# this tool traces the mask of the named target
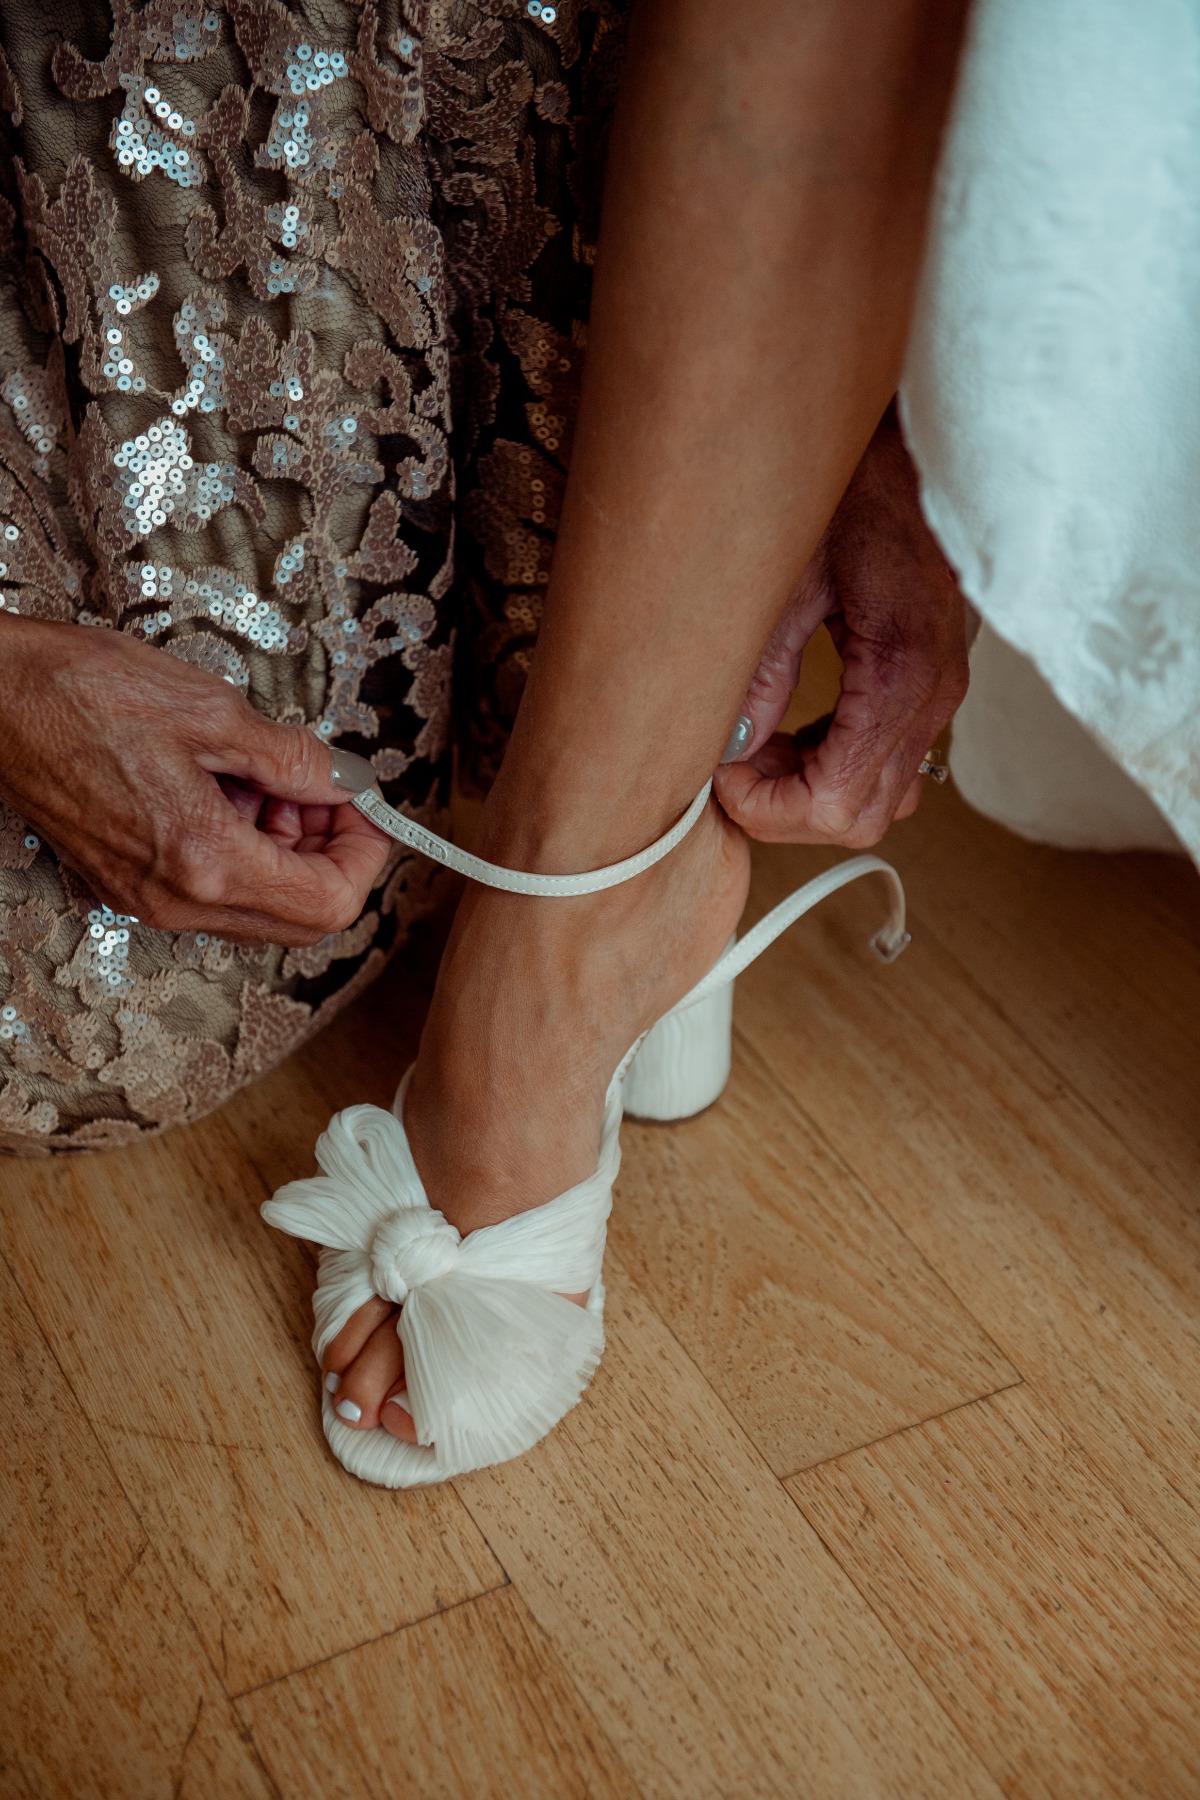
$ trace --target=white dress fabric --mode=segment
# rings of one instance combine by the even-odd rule
[[[1200,859],[1200,5],[1194,0],[976,0],[939,178],[902,394],[904,425],[920,473],[926,514],[969,597],[993,632],[1032,663],[1065,709],[1148,795],[1193,856]],[[1006,794],[1005,757],[1020,737],[1030,758],[1041,729],[1047,757],[1062,734],[1038,682],[1011,663],[1009,704],[993,678],[987,710],[969,700],[959,728],[958,778],[1001,815],[1025,809],[1028,835],[1054,837],[1057,819],[1071,832],[1070,793]],[[1162,833],[1143,808],[1130,826],[1124,794],[1105,826],[1106,801],[1075,841],[1119,846]],[[985,636],[976,655],[997,676],[995,649]],[[1090,780],[1113,787],[1105,762],[1097,760]]]
[[[1183,847],[1160,810],[1062,704],[1029,660],[984,624],[971,651],[971,690],[955,721],[950,762],[957,788],[974,808],[1026,839],[1076,850],[1148,850],[1180,853]]]

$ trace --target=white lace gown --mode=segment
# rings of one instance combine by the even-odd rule
[[[976,651],[978,681],[957,730],[956,773],[968,796],[1029,835],[1092,846],[1182,844],[1200,860],[1200,4],[1191,0],[977,0],[943,159],[902,395],[904,423],[920,471],[927,517],[986,624]]]

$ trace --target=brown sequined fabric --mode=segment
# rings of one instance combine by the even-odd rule
[[[493,0],[308,1],[162,0],[113,7],[37,1],[3,10],[0,119],[0,601],[21,613],[134,635],[240,686],[263,712],[372,757],[390,800],[433,825],[441,821],[454,750],[469,784],[487,783],[503,750],[537,628],[564,477],[595,232],[600,154],[621,51],[621,6]],[[373,976],[430,896],[425,868],[397,855],[357,924],[311,950],[241,949],[204,934],[156,932],[107,912],[0,802],[0,1147],[20,1153],[114,1145],[204,1112],[290,1051]]]

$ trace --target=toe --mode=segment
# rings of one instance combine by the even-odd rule
[[[358,1309],[327,1347],[322,1363],[323,1369],[341,1376],[358,1356],[375,1330],[395,1312],[394,1306],[384,1299],[375,1297]],[[336,1386],[330,1384],[330,1391],[336,1391]]]
[[[409,1406],[406,1388],[402,1383],[393,1385],[382,1408],[380,1422],[384,1430],[401,1441],[412,1444],[417,1442],[416,1428]]]
[[[344,1371],[334,1401],[335,1411],[343,1421],[358,1429],[370,1429],[378,1426],[385,1397],[402,1385],[403,1354],[394,1319],[389,1317],[372,1331],[359,1353]]]

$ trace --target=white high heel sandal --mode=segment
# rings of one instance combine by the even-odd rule
[[[419,1486],[510,1459],[533,1447],[580,1398],[602,1355],[604,1293],[601,1275],[623,1113],[659,1121],[690,1117],[718,1099],[730,1072],[733,981],[782,931],[832,892],[867,874],[883,874],[890,886],[890,914],[871,945],[885,961],[894,960],[907,944],[903,887],[893,867],[874,855],[859,855],[806,883],[725,951],[705,977],[629,1049],[607,1091],[598,1165],[591,1177],[546,1204],[463,1236],[428,1202],[401,1122],[409,1075],[404,1076],[391,1112],[369,1105],[350,1106],[334,1116],[315,1148],[322,1175],[289,1183],[261,1208],[264,1218],[287,1233],[321,1245],[313,1343],[318,1362],[355,1311],[377,1295],[401,1307],[396,1327],[403,1346],[408,1403],[419,1442],[407,1445],[380,1428],[358,1431],[338,1417],[329,1390],[322,1395],[323,1428],[333,1453],[353,1475],[388,1488]],[[592,893],[632,878],[657,862],[682,840],[707,804],[710,782],[675,826],[650,848],[619,864],[578,876],[557,877],[507,870],[461,851],[388,806],[376,789],[355,795],[353,803],[389,835],[475,880],[518,893],[560,898]],[[589,1297],[582,1307],[561,1296],[585,1291]]]

